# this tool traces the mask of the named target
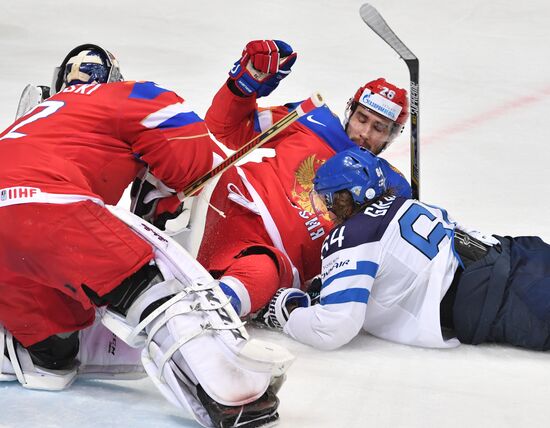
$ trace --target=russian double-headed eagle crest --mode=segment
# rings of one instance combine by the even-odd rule
[[[294,203],[304,210],[312,214],[316,214],[310,199],[310,193],[313,189],[313,181],[316,171],[325,161],[317,159],[315,153],[302,161],[295,172],[295,181],[294,188],[291,192]],[[328,220],[330,220],[328,214],[323,216]]]

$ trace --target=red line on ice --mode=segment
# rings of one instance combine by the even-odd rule
[[[546,100],[550,92],[550,85],[534,94],[527,95],[519,98],[508,101],[492,109],[478,113],[474,116],[464,119],[443,128],[425,137],[420,136],[420,147],[432,144],[453,135],[459,134],[468,130],[484,124],[492,120],[506,115],[520,108]],[[395,150],[394,155],[400,155],[409,152],[408,145],[402,145],[400,150]],[[422,120],[420,120],[420,129],[422,126]]]

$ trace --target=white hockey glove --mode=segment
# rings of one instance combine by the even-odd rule
[[[275,294],[267,306],[262,310],[258,314],[254,319],[273,329],[282,330],[288,319],[291,312],[298,307],[309,307],[311,304],[311,300],[309,295],[299,289],[293,288],[280,288]]]

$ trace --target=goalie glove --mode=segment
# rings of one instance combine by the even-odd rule
[[[50,97],[50,88],[47,86],[35,86],[28,84],[24,89],[20,98],[16,114],[16,120],[20,118],[28,113],[35,107],[46,99]]]
[[[254,319],[273,329],[282,330],[287,321],[292,311],[298,307],[309,307],[311,304],[311,300],[308,294],[296,288],[280,288],[275,294],[267,306],[262,310],[258,314]]]
[[[250,96],[254,94],[258,97],[267,96],[277,87],[281,80],[289,74],[292,66],[296,60],[297,54],[289,44],[279,40],[256,40],[248,43],[242,53],[242,57],[235,63],[229,74],[230,78],[228,83],[233,92],[237,91],[243,96]]]

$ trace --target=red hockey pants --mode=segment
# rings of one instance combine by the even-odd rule
[[[0,208],[0,322],[26,347],[55,334],[83,329],[93,323],[95,312],[94,307],[81,287],[83,283],[102,297],[152,259],[152,248],[106,209],[90,201],[85,201],[65,205],[28,203]]]

